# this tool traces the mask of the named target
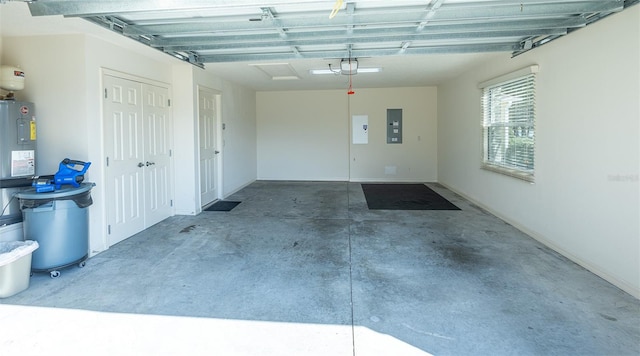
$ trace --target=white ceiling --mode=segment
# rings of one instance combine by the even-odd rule
[[[471,54],[446,54],[411,56],[394,56],[359,59],[359,67],[379,67],[383,70],[378,73],[361,73],[352,77],[353,88],[415,87],[436,85],[443,81],[457,76],[480,61],[484,61],[499,54],[493,53],[475,53]],[[309,69],[328,69],[328,64],[332,64],[332,68],[339,68],[340,60],[306,59],[287,61],[301,79],[295,80],[273,80],[265,73],[251,64],[257,64],[252,62],[211,63],[205,65],[206,69],[226,78],[259,90],[347,89],[349,85],[349,76],[340,74],[332,75],[309,75]]]
[[[310,75],[309,69],[339,68],[341,58],[357,58],[360,67],[382,67],[381,73],[361,73],[352,77],[354,88],[432,86],[457,76],[479,62],[489,60],[495,56],[510,56],[524,50],[526,41],[533,43],[533,48],[567,33],[639,1],[569,0],[451,0],[401,1],[366,0],[346,1],[332,20],[328,17],[336,0],[257,1],[249,0],[183,0],[170,2],[155,0],[120,1],[76,0],[37,0],[29,6],[23,2],[11,1],[4,3],[0,0],[1,36],[21,36],[78,33],[87,33],[164,61],[177,61],[176,56],[205,68],[218,76],[258,90],[346,89],[349,84],[349,75]],[[295,80],[280,80],[279,75],[296,76]]]

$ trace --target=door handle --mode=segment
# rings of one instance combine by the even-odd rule
[[[214,154],[218,154],[221,152],[217,150],[216,151],[215,149]]]
[[[155,165],[155,162],[151,162],[147,161],[146,163],[146,167],[147,166]]]
[[[144,165],[142,162],[139,162],[137,166],[141,168],[145,166]]]

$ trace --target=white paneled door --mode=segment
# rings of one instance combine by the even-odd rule
[[[171,167],[170,135],[171,116],[169,106],[169,89],[145,84],[142,86],[144,99],[143,106],[144,121],[143,126],[144,139],[145,213],[145,222],[147,227],[159,222],[171,215],[171,189],[170,185],[171,179],[170,171]]]
[[[105,198],[107,217],[107,238],[109,246],[121,241],[172,215],[170,194],[172,190],[170,171],[171,164],[170,133],[171,112],[169,106],[168,89],[105,74],[103,75],[104,93],[103,113],[104,121],[106,164],[105,175]]]
[[[198,90],[198,98],[199,104],[198,108],[199,128],[200,179],[201,195],[201,207],[209,204],[218,198],[218,183],[217,178],[218,174],[217,170],[219,150],[217,141],[218,109],[219,94],[210,89],[200,87]]]

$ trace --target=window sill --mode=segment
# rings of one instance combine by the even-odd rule
[[[534,183],[534,174],[529,172],[522,171],[514,169],[510,169],[505,167],[494,165],[486,163],[483,163],[481,167],[482,169],[501,174],[514,178],[522,180],[527,182]]]

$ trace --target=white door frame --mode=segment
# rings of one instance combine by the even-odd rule
[[[222,190],[223,168],[222,159],[223,161],[223,151],[222,147],[224,146],[222,135],[222,123],[221,96],[221,92],[205,86],[197,85],[197,100],[198,104],[197,109],[197,122],[195,126],[198,131],[196,136],[198,139],[197,145],[198,149],[197,166],[198,171],[197,176],[197,186],[201,188],[202,180],[202,174],[200,164],[201,153],[200,150],[200,137],[201,139],[200,130],[200,96],[202,92],[212,95],[215,101],[215,122],[214,124],[216,129],[215,148],[218,153],[215,159],[215,183],[214,181],[216,194],[213,201],[218,200],[223,198]],[[209,202],[203,202],[200,194],[198,198],[200,209],[205,204],[211,203]]]
[[[105,88],[105,76],[113,77],[138,83],[142,86],[145,84],[166,89],[170,99],[171,95],[171,85],[169,84],[109,69],[101,68],[101,88]],[[107,226],[106,239],[108,247],[122,239],[129,237],[131,235],[114,239],[110,237],[109,225],[113,222],[109,220],[109,215],[107,207],[107,200],[112,198],[107,196],[108,192],[105,187],[105,198],[102,204],[104,214],[104,218]],[[172,201],[174,196],[175,186],[175,172],[173,158],[170,158],[169,166],[169,174],[168,190]],[[103,157],[107,155],[105,143],[109,138],[106,131],[103,134],[101,149]],[[167,134],[169,150],[173,151],[173,135]],[[172,132],[172,114],[167,127],[169,133]],[[103,182],[107,182],[107,169],[104,169],[102,176]],[[174,214],[174,209],[172,205],[168,214],[170,216]],[[150,226],[146,221],[143,221],[143,228]],[[102,119],[102,126],[104,131],[105,119],[104,117]],[[104,116],[104,108],[101,115]],[[170,157],[172,156],[170,151]]]
[[[217,147],[219,152],[218,157],[216,162],[217,166],[216,170],[217,174],[216,180],[217,182],[217,187],[218,199],[224,199],[223,188],[223,173],[224,145],[223,130],[224,130],[222,114],[222,92],[216,90],[216,109],[217,111],[216,116],[217,120],[216,124],[217,130]]]

